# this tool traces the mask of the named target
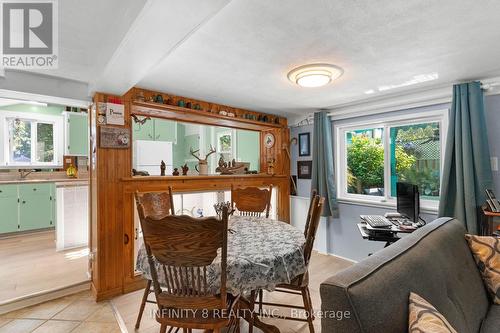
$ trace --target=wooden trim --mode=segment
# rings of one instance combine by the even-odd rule
[[[198,111],[176,106],[159,104],[157,103],[133,101],[131,104],[131,113],[135,115],[154,117],[191,123],[210,125],[258,131],[268,128],[281,128],[284,127],[280,124],[261,122],[242,118],[230,117],[208,112]]]
[[[132,113],[193,123],[197,123],[256,131],[260,131],[260,174],[246,175],[173,176],[157,177],[131,177],[132,151],[131,147],[124,149],[101,148],[99,142],[99,125],[96,120],[96,111],[90,109],[89,116],[91,139],[96,148],[90,155],[90,186],[91,218],[92,288],[94,295],[99,300],[142,288],[144,284],[144,278],[135,275],[133,254],[134,224],[134,210],[133,193],[137,190],[142,192],[151,191],[164,191],[171,185],[174,193],[204,191],[230,190],[232,184],[248,186],[266,187],[272,184],[277,190],[277,212],[280,220],[289,222],[290,216],[290,162],[287,152],[290,137],[286,118],[187,98],[159,93],[138,88],[133,88],[123,96],[115,96],[97,92],[93,99],[95,109],[98,102],[105,103],[111,98],[119,99],[124,105],[124,126],[114,126],[125,129],[132,129]],[[272,133],[276,139],[273,147],[267,149],[262,141],[266,133]],[[180,99],[198,106],[205,111],[176,106]],[[150,98],[155,94],[161,94],[164,100],[168,98],[170,104],[153,103]],[[222,109],[236,116],[232,117],[219,114]],[[258,117],[267,117],[271,122],[257,121]],[[146,101],[140,101],[136,98],[142,93]],[[255,119],[247,119],[248,114]]]

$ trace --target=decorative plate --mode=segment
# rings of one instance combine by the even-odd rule
[[[265,147],[269,149],[273,147],[275,143],[275,138],[273,134],[271,133],[267,133],[264,138],[264,143]]]

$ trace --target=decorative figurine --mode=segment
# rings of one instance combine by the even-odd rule
[[[208,163],[207,161],[209,156],[217,151],[212,146],[212,145],[211,144],[209,154],[206,154],[204,159],[201,159],[199,155],[195,155],[199,150],[200,149],[193,151],[192,146],[190,149],[190,154],[194,157],[199,161],[197,166],[195,166],[196,171],[198,171],[199,175],[208,175]]]
[[[179,176],[179,173],[178,168],[174,168],[172,175],[175,176]]]
[[[149,176],[149,173],[146,171],[139,171],[135,169],[132,169],[132,175],[135,176]]]
[[[185,107],[186,105],[184,100],[179,100],[177,104],[179,107]]]
[[[192,107],[192,103],[191,102],[187,102],[185,107],[191,109]]]
[[[201,106],[199,105],[201,104],[196,104],[194,107],[195,110],[202,110]]]
[[[160,175],[163,176],[165,176],[166,166],[165,162],[162,159],[160,167],[161,173]]]
[[[159,103],[163,104],[163,96],[159,94],[154,97],[154,101],[155,103]]]
[[[189,167],[187,166],[187,162],[185,165],[181,167],[182,171],[182,175],[185,176],[186,176],[189,170]]]

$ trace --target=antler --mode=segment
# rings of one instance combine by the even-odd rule
[[[194,155],[199,152],[199,149],[194,151],[192,147],[190,147],[190,154],[200,161],[201,161],[200,157],[198,155]]]
[[[216,149],[212,147],[214,146],[210,145],[210,150],[208,154],[206,154],[205,159],[205,161],[208,157],[209,156],[217,151],[216,150]]]

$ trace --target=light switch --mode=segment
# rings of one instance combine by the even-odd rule
[[[498,171],[498,157],[491,157],[491,167],[492,171]]]

